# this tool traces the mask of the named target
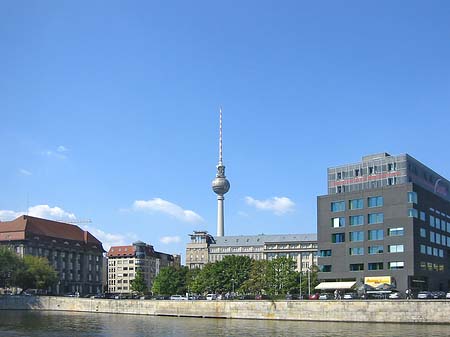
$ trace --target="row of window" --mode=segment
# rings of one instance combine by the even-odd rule
[[[370,224],[374,224],[383,223],[384,221],[384,214],[382,213],[372,213],[367,215],[367,223]],[[364,225],[364,221],[365,219],[364,215],[352,215],[354,216],[349,216],[349,222],[350,226],[353,226]],[[345,227],[346,222],[346,218],[344,217],[334,217],[336,218],[331,218],[331,226],[334,228]]]
[[[373,240],[382,240],[384,237],[384,229],[375,229],[373,230],[368,230],[367,232],[368,236],[368,240],[372,241]],[[349,232],[349,242],[360,241],[364,241],[364,231],[356,231],[354,232]],[[404,236],[404,227],[398,227],[396,228],[387,228],[387,236]],[[331,236],[331,243],[341,243],[345,242],[345,233],[333,233]]]
[[[420,247],[420,253],[432,256],[439,257],[443,258],[444,256],[444,251],[445,250],[434,247],[428,246],[421,244]]]
[[[384,203],[384,200],[382,196],[367,197],[367,207],[370,208],[378,207],[382,207]],[[358,199],[352,199],[348,201],[348,209],[351,210],[364,209],[364,199],[360,198]],[[336,201],[331,203],[331,212],[340,212],[346,210],[346,205],[345,201]],[[418,200],[416,192],[407,192],[407,199],[408,203],[417,204]]]
[[[398,164],[395,162],[379,165],[374,165],[366,167],[360,167],[350,170],[338,171],[335,175],[331,174],[329,178],[333,180],[340,180],[348,178],[364,176],[365,175],[372,175],[384,172],[391,172],[397,170],[397,165]]]
[[[384,253],[384,246],[382,245],[372,245],[367,248],[369,256],[370,255],[380,254]],[[403,253],[404,251],[404,245],[402,244],[397,244],[393,245],[389,245],[387,246],[388,248],[387,252],[390,253]],[[364,247],[352,247],[350,248],[349,249],[349,255],[353,256],[358,255],[364,255]],[[332,256],[332,252],[331,248],[326,250],[320,250],[319,252],[319,256],[322,257],[327,257]]]
[[[387,263],[387,269],[392,270],[404,269],[405,265],[404,261],[393,261]],[[382,262],[369,262],[371,263],[367,263],[367,270],[380,270],[384,269],[384,263]],[[349,264],[349,271],[364,271],[365,269],[365,264],[363,263],[357,263],[353,264]],[[319,271],[324,272],[331,272],[332,270],[332,265],[319,265]]]
[[[445,268],[443,264],[439,264],[428,262],[421,261],[419,264],[420,265],[420,269],[430,271],[444,272]]]

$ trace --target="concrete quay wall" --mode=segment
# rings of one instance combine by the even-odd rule
[[[44,296],[46,297],[10,296],[2,296],[0,300],[0,310],[39,310],[62,311],[95,312],[103,313],[195,317],[250,319],[294,320],[305,321],[373,322],[450,324],[450,301],[440,300],[374,300],[366,301],[362,300],[348,301],[171,301],[137,300],[92,299]]]

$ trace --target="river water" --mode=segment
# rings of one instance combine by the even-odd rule
[[[419,337],[450,336],[450,325],[428,325],[365,323],[337,323],[282,321],[244,320],[193,318],[163,317],[130,315],[120,315],[93,313],[58,312],[16,311],[0,311],[0,337],[7,337],[148,337],[164,337],[168,336],[179,337],[232,336],[282,336],[323,337],[327,336],[347,337],[351,336],[388,337],[396,336],[401,337]]]

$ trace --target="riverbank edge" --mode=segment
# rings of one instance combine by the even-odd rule
[[[180,301],[126,300],[75,298],[47,296],[1,296],[0,301],[0,310],[24,310],[65,311],[120,314],[184,317],[242,319],[275,320],[343,322],[400,323],[450,324],[450,300],[385,300],[313,301]]]

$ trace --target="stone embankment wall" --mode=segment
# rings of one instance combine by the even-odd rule
[[[170,301],[136,300],[91,299],[77,298],[55,297],[2,296],[0,300],[0,309],[7,310],[40,310],[63,311],[95,312],[104,313],[196,317],[251,319],[297,320],[308,321],[371,322],[422,323],[441,323],[450,324],[450,300],[390,300],[375,300],[365,301],[361,300],[347,301]]]

